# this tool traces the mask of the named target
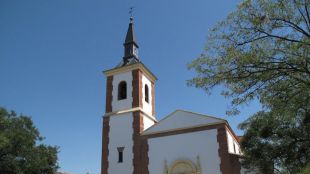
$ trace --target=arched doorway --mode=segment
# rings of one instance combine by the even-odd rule
[[[197,164],[196,164],[190,160],[177,160],[173,162],[170,166],[168,168],[167,161],[165,161],[166,171],[165,169],[165,174],[200,174],[200,161],[198,156],[197,158]]]

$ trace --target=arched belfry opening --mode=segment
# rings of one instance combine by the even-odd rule
[[[149,90],[148,85],[145,85],[145,89],[144,87],[145,91],[145,100],[148,104],[149,102]]]
[[[119,83],[118,88],[118,100],[122,100],[127,98],[127,85],[125,81],[123,81]]]

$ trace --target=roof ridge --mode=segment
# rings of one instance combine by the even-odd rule
[[[196,112],[186,110],[182,109],[178,109],[175,111],[181,111],[193,114],[199,115],[204,117],[208,117],[216,119],[218,119],[222,120],[227,121],[226,119],[217,117],[204,114]]]

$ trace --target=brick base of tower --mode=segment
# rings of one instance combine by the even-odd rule
[[[101,174],[108,174],[108,168],[109,164],[108,159],[109,151],[108,147],[109,141],[109,132],[110,128],[109,123],[110,117],[103,117],[103,124],[102,141],[102,151],[101,168]]]

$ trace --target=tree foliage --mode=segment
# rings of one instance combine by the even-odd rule
[[[288,113],[268,111],[260,111],[239,126],[246,131],[241,144],[245,153],[244,154],[245,160],[243,165],[247,167],[254,166],[258,166],[262,169],[263,173],[268,173],[275,167],[276,171],[280,173],[298,173],[310,160],[310,133],[309,135],[310,129],[309,120],[305,120],[303,116],[297,117],[293,115],[296,113]]]
[[[310,0],[246,0],[238,6],[237,10],[229,15],[227,19],[217,24],[210,32],[205,50],[201,56],[192,62],[189,67],[197,72],[196,77],[188,81],[189,85],[205,89],[209,94],[213,87],[219,85],[225,85],[225,90],[221,93],[225,96],[232,98],[232,109],[227,112],[233,115],[239,113],[238,107],[257,98],[263,106],[263,110],[257,113],[239,126],[246,131],[243,143],[245,157],[245,164],[249,166],[254,165],[262,168],[267,167],[266,162],[275,164],[275,169],[279,168],[284,172],[295,173],[309,162],[310,124]]]
[[[310,164],[307,165],[307,166],[303,168],[299,174],[309,174],[310,172]]]
[[[14,111],[9,112],[5,109],[0,107],[0,173],[11,174],[54,174],[58,168],[57,159],[58,147],[46,146],[48,145],[40,144],[38,143],[43,140],[37,128],[33,124],[32,120],[28,117],[23,115],[18,116]]]

